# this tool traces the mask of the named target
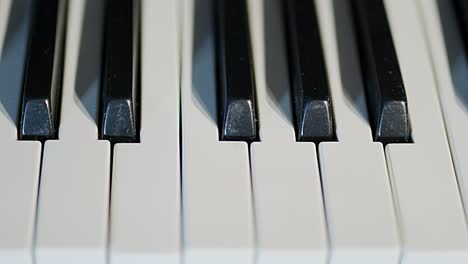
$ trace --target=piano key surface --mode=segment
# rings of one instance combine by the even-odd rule
[[[247,143],[240,141],[220,141],[216,115],[215,80],[214,29],[210,16],[212,8],[212,0],[184,0],[182,4],[182,16],[190,19],[183,20],[182,42],[181,116],[182,136],[181,134],[182,190],[183,238],[184,244],[183,262],[188,264],[195,263],[254,263],[254,221],[248,148]]]
[[[125,264],[130,263],[180,263],[181,255],[181,210],[180,205],[181,193],[179,136],[180,96],[179,48],[178,22],[178,4],[174,1],[158,1],[149,0],[141,2],[142,43],[141,50],[144,55],[141,59],[141,130],[139,144],[119,143],[114,146],[111,192],[109,254],[111,263]]]
[[[253,41],[260,129],[260,142],[255,142],[250,145],[250,161],[256,223],[257,245],[257,263],[282,263],[290,261],[297,263],[325,263],[328,252],[328,243],[319,172],[315,144],[311,142],[296,143],[291,105],[292,101],[291,94],[288,84],[288,71],[284,38],[282,14],[281,10],[282,2],[278,0],[272,1],[248,1],[249,13],[251,20],[252,41]]]
[[[437,263],[444,260],[451,263],[466,263],[468,241],[466,221],[458,189],[456,178],[452,164],[436,89],[436,84],[432,74],[431,63],[424,36],[422,24],[419,19],[418,6],[416,2],[410,4],[406,1],[395,1],[385,1],[388,16],[394,39],[395,46],[407,92],[409,115],[411,120],[413,144],[390,144],[386,146],[386,155],[389,166],[390,177],[398,210],[399,222],[402,232],[402,241],[404,248],[403,263]]]
[[[84,38],[81,33],[92,29],[101,19],[102,1],[91,1],[69,0],[67,31],[62,99],[59,131],[57,140],[49,140],[44,143],[36,222],[36,237],[34,255],[36,263],[105,263],[107,254],[111,154],[109,141],[98,140],[98,131],[96,123],[99,82],[100,54],[95,50],[100,48],[100,29],[94,30],[89,38]],[[80,49],[90,44],[89,49]],[[96,57],[87,57],[97,53]],[[85,100],[89,105],[82,105]],[[94,22],[88,23],[88,18]],[[81,79],[89,78],[86,82]],[[84,88],[88,93],[83,93]]]
[[[440,1],[420,1],[419,5],[422,10],[422,20],[425,25],[426,40],[429,44],[432,57],[433,71],[437,81],[437,86],[448,139],[451,149],[452,160],[457,177],[458,186],[465,209],[465,216],[468,212],[468,177],[468,165],[465,161],[468,156],[467,142],[465,135],[468,131],[468,123],[463,121],[468,117],[468,112],[466,107],[468,94],[466,89],[466,85],[468,81],[468,66],[466,54],[468,54],[463,45],[463,39],[456,25],[455,15],[450,2]]]
[[[333,1],[316,1],[324,44],[324,52],[329,72],[332,98],[335,108],[337,127],[337,142],[324,142],[319,145],[319,154],[323,191],[331,246],[330,263],[397,263],[401,253],[401,247],[397,219],[388,175],[384,149],[380,142],[374,142],[366,108],[365,92],[362,79],[359,73],[358,54],[356,39],[352,26],[351,6],[348,1],[337,0]]]
[[[222,141],[218,104],[220,85],[217,78],[215,21],[213,17],[213,0],[141,1],[140,42],[141,60],[135,64],[142,71],[124,70],[142,83],[134,86],[136,143],[99,140],[103,110],[101,78],[102,74],[105,12],[104,1],[69,0],[62,93],[60,99],[58,136],[54,141],[19,141],[18,124],[32,8],[30,0],[0,1],[0,12],[9,16],[0,20],[0,43],[4,43],[0,67],[0,130],[0,263],[11,263],[295,263],[465,263],[468,258],[468,237],[466,216],[463,137],[465,110],[460,93],[467,67],[462,37],[449,3],[439,0],[423,1],[383,0],[398,64],[405,87],[412,142],[382,144],[375,140],[365,80],[360,71],[359,45],[350,2],[345,0],[311,0],[315,7],[320,45],[309,46],[311,52],[323,54],[323,71],[311,71],[313,78],[326,78],[333,117],[333,137],[321,143],[301,142],[294,119],[294,91],[290,79],[287,29],[282,0],[246,0],[247,28],[233,27],[249,38],[253,74],[251,86],[255,96],[256,142]]]

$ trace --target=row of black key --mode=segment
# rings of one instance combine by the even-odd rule
[[[391,34],[382,0],[353,0],[352,7],[361,58],[362,71],[366,84],[369,114],[375,140],[385,143],[402,142],[409,142],[411,132],[405,91]],[[327,75],[314,1],[310,0],[283,0],[284,5],[287,39],[290,79],[294,107],[296,132],[298,141],[312,141],[316,142],[333,140],[335,130],[332,109],[332,102],[328,84]],[[218,83],[221,96],[220,111],[222,117],[220,125],[222,139],[249,141],[258,137],[258,129],[256,121],[253,74],[249,45],[248,26],[245,4],[245,0],[219,0],[217,11]],[[240,126],[247,129],[239,129]],[[239,104],[240,99],[243,103]]]
[[[67,2],[63,0],[35,0],[34,15],[31,30],[25,72],[19,129],[19,138],[26,140],[41,140],[56,139],[58,131],[60,98],[62,80]],[[134,142],[138,140],[137,125],[137,111],[138,61],[139,57],[138,6],[138,1],[130,0],[106,0],[104,23],[104,34],[102,80],[100,138],[107,139],[114,143],[121,142]]]
[[[385,11],[382,0],[353,0],[352,6],[361,57],[362,72],[365,79],[370,118],[375,140],[386,143],[410,141],[410,129],[405,91]],[[259,128],[256,108],[254,75],[246,0],[217,0],[213,10],[215,19],[218,97],[218,120],[221,140],[232,140],[253,141],[258,139]],[[332,109],[332,103],[315,7],[313,0],[285,0],[284,5],[290,75],[297,136],[297,140],[319,142],[333,139],[335,130]],[[134,142],[138,140],[138,117],[137,88],[139,84],[139,29],[137,0],[108,0],[105,10],[102,92],[100,137],[114,142]],[[31,36],[24,86],[19,138],[45,140],[57,137],[59,96],[63,58],[63,47],[66,1],[54,0],[37,0],[35,16]]]

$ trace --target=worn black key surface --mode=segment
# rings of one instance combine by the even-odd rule
[[[389,25],[387,19],[385,8],[382,0],[354,0],[352,3],[358,41],[361,58],[361,66],[367,93],[367,98],[370,120],[374,136],[374,140],[387,143],[409,142],[411,139],[410,123],[408,114],[406,93]]]
[[[318,142],[322,141],[333,140],[335,131],[334,127],[331,98],[329,90],[327,76],[316,13],[314,1],[310,0],[284,0],[285,20],[286,24],[289,68],[292,90],[292,94],[295,116],[297,139],[301,141],[311,141]]]
[[[107,139],[114,143],[123,142],[134,142],[138,140],[137,129],[137,92],[139,68],[138,47],[139,43],[138,24],[138,19],[139,13],[137,1],[131,0],[107,0],[105,10],[106,10],[104,26],[103,68],[102,87],[102,111],[100,135],[102,139]]]
[[[214,8],[216,40],[217,77],[218,117],[221,140],[227,140],[250,141],[256,140],[258,136],[258,129],[255,96],[254,74],[251,54],[250,39],[246,4],[245,0],[218,0],[214,2]]]
[[[25,74],[24,78],[21,111],[18,129],[19,139],[28,140],[44,140],[57,138],[59,97],[62,84],[64,36],[66,11],[66,1],[60,0],[35,0],[33,20],[31,26],[28,54],[25,66]]]
[[[464,43],[465,48],[465,52],[468,53],[468,1],[464,0],[452,0],[459,27]]]

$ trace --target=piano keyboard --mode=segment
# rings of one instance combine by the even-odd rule
[[[19,0],[0,0],[0,264],[152,264],[235,264],[356,264],[468,264],[468,121],[468,28],[468,2],[459,0]]]

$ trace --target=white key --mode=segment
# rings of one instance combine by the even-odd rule
[[[106,259],[110,179],[110,145],[108,141],[97,140],[97,108],[100,73],[100,46],[102,34],[100,24],[102,17],[102,1],[94,1],[70,0],[69,4],[62,98],[61,116],[58,140],[47,141],[45,145],[40,184],[37,221],[37,232],[35,256],[37,264],[82,263],[105,263]]]
[[[217,263],[254,263],[254,232],[251,187],[247,144],[243,142],[218,142],[218,128],[216,120],[214,50],[211,8],[211,1],[203,0],[183,0],[182,73],[182,172],[183,216],[184,244],[185,249],[183,262],[187,264],[200,263],[206,264]]]
[[[257,101],[259,115],[260,133],[260,142],[256,142],[251,145],[251,162],[257,233],[257,263],[325,263],[328,251],[327,233],[315,143],[296,143],[292,119],[291,100],[288,79],[286,54],[281,7],[281,0],[248,0],[249,15],[256,83]]]
[[[365,93],[362,81],[353,26],[349,1],[339,1],[317,0],[317,11],[321,28],[323,46],[326,59],[337,130],[338,142],[324,142],[319,145],[324,197],[329,229],[331,249],[330,263],[399,263],[400,249],[397,222],[383,148],[381,143],[372,141],[371,129],[368,122]]]
[[[457,175],[459,187],[465,207],[465,215],[468,214],[468,164],[466,161],[468,158],[468,143],[466,136],[468,133],[468,111],[466,99],[468,95],[466,88],[468,81],[468,64],[461,36],[459,32],[455,15],[451,7],[450,1],[420,1],[421,8],[426,32],[426,40],[429,44],[434,72],[437,82],[440,100],[444,116],[447,133],[451,149],[452,158]],[[439,14],[443,15],[443,24]]]
[[[180,195],[179,128],[179,35],[177,1],[151,0],[143,0],[142,5],[142,44],[141,123],[140,143],[116,144],[114,148],[111,200],[110,245],[110,260],[112,264],[141,263],[179,263],[180,255],[180,206]]]
[[[32,250],[34,230],[34,224],[40,163],[41,147],[40,142],[27,142],[9,141],[5,140],[1,142],[2,146],[2,150],[0,153],[0,164],[2,171],[0,178],[0,208],[2,215],[0,222],[0,263],[16,263],[21,264],[32,263]]]
[[[13,3],[6,1],[1,2],[0,8],[6,8],[6,5],[12,4],[11,15],[2,13],[11,20],[1,18],[0,23],[0,30],[9,30],[7,35],[0,34],[1,43],[4,43],[0,65],[0,124],[0,210],[1,214],[0,221],[0,263],[25,264],[31,264],[34,233],[34,228],[41,153],[41,142],[29,141],[17,141],[16,123],[20,102],[28,36],[31,10],[31,2],[27,0],[20,0]]]
[[[402,263],[466,263],[468,259],[468,238],[466,221],[457,185],[457,181],[452,164],[432,71],[428,48],[424,38],[424,26],[420,23],[417,2],[401,0],[386,0],[385,2],[390,24],[406,90],[414,144],[389,144],[386,149],[394,195],[397,202],[400,225],[403,232],[402,237],[404,248]]]

